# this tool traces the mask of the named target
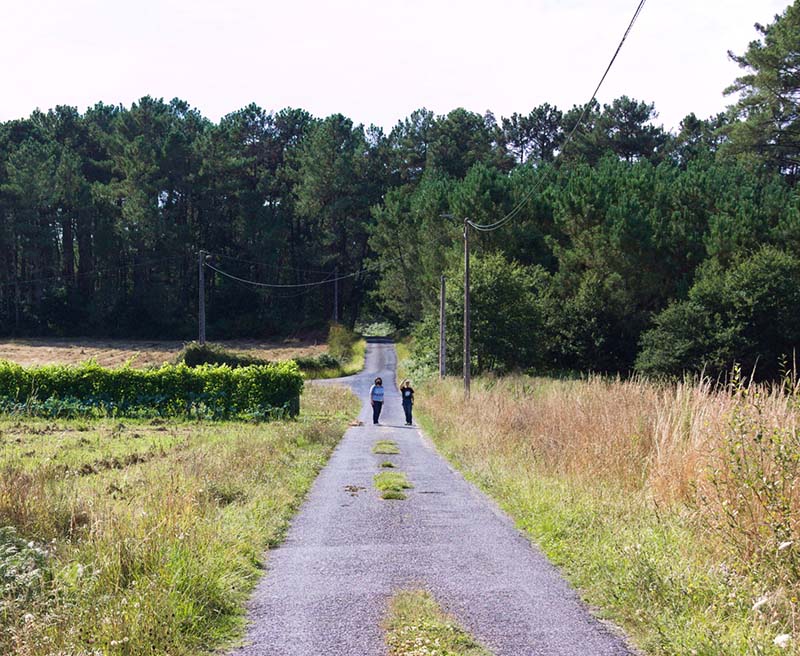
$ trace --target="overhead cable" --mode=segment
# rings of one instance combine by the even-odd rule
[[[324,275],[330,274],[332,272],[326,270],[312,269],[304,269],[288,266],[266,263],[262,261],[257,261],[244,259],[220,253],[206,251],[208,254],[217,257],[237,262],[267,267],[277,270],[293,271],[299,273],[312,273]]]
[[[221,275],[240,282],[259,287],[283,289],[300,288],[304,288],[318,286],[353,277],[364,272],[369,271],[369,268],[364,268],[354,272],[338,276],[330,275],[330,277],[323,280],[306,283],[286,284],[282,284],[266,283],[249,280],[236,276],[218,268],[206,262],[205,266]]]
[[[624,43],[629,35],[647,0],[640,0],[632,18],[619,43],[611,59],[589,101],[585,104],[577,122],[568,135],[556,158],[562,154],[566,147],[572,140],[578,129],[582,124],[601,87],[613,65]],[[537,183],[533,186],[510,212],[496,222],[488,224],[478,224],[467,220],[468,225],[479,231],[486,232],[493,231],[503,226],[515,218],[542,184],[543,177],[540,177]]]
[[[218,268],[207,262],[204,263],[206,267],[222,275],[238,282],[258,287],[276,289],[288,289],[307,288],[324,285],[353,277],[376,270],[390,263],[395,262],[401,259],[399,256],[385,260],[379,261],[355,271],[341,275],[336,275],[331,272],[330,277],[323,280],[306,283],[286,284],[267,283],[245,279]]]

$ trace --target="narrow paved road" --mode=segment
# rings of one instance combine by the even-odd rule
[[[266,574],[251,601],[246,645],[234,652],[238,656],[368,656],[386,653],[381,625],[388,598],[403,587],[424,586],[478,639],[499,656],[603,656],[631,654],[622,640],[591,616],[568,585],[542,555],[489,500],[450,468],[415,428],[405,427],[400,398],[394,384],[396,357],[392,344],[370,343],[364,373],[344,380],[364,402],[360,418],[365,424],[348,430],[294,521],[284,544],[270,553]],[[373,487],[372,478],[387,457],[415,484],[406,501],[382,501]],[[374,376],[381,375],[387,390],[381,426],[373,426],[367,394]],[[377,439],[394,439],[402,453],[394,456],[373,455],[371,447]]]

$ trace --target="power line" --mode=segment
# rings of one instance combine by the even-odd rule
[[[613,65],[641,12],[647,0],[640,0],[635,12],[616,49],[589,101],[585,104],[577,122],[568,135],[557,156],[558,157],[563,153],[566,147],[572,140],[578,129],[582,124],[589,109]],[[511,211],[496,222],[488,224],[477,224],[468,220],[468,225],[481,232],[487,232],[495,230],[503,226],[515,218],[542,184],[543,175]]]
[[[287,284],[280,284],[266,283],[249,280],[236,276],[218,268],[206,262],[205,266],[224,276],[239,282],[259,287],[285,289],[314,287],[353,277],[363,272],[369,271],[371,268],[366,267],[357,271],[335,277],[331,273],[331,276],[324,280],[307,283]]]
[[[288,289],[307,288],[319,286],[354,277],[364,273],[368,273],[380,268],[385,265],[394,262],[399,261],[401,257],[395,257],[390,259],[377,262],[370,266],[365,266],[358,270],[345,274],[337,276],[330,274],[329,278],[319,281],[306,283],[288,284],[265,283],[246,279],[234,275],[210,264],[205,261],[205,266],[222,275],[238,282],[258,287],[274,289]],[[288,299],[293,296],[287,296]]]
[[[209,255],[226,259],[237,262],[267,267],[281,271],[291,271],[299,273],[311,273],[327,275],[331,273],[330,271],[315,269],[303,269],[294,267],[249,260],[214,252],[208,252]]]

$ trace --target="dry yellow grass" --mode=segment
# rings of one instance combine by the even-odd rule
[[[580,584],[592,588],[592,602],[613,607],[616,616],[656,653],[675,653],[676,645],[693,644],[698,653],[776,653],[773,637],[794,634],[792,648],[781,653],[800,653],[800,432],[800,388],[738,384],[722,389],[707,381],[666,384],[598,377],[569,381],[514,376],[502,379],[482,378],[474,382],[470,401],[465,401],[459,381],[431,382],[418,388],[417,407],[441,449],[547,546],[551,555],[573,572]],[[704,652],[724,633],[728,651]]]
[[[469,426],[469,439],[475,449],[484,451],[486,456],[502,453],[526,460],[541,471],[587,480],[602,479],[629,490],[646,489],[660,502],[689,501],[695,498],[698,483],[703,481],[710,470],[719,466],[735,409],[747,411],[755,408],[765,426],[794,431],[799,414],[796,397],[784,394],[780,388],[752,387],[742,396],[714,388],[709,381],[663,385],[634,380],[616,380],[594,376],[582,381],[564,381],[517,376],[500,379],[484,379],[473,387],[470,401],[466,403],[459,384],[429,385],[419,399],[419,407],[438,423]]]
[[[27,338],[0,341],[0,360],[7,360],[26,366],[53,364],[76,364],[90,359],[105,367],[118,367],[130,362],[132,367],[143,368],[173,361],[185,343],[178,341],[136,341],[126,340]],[[291,359],[297,357],[313,357],[327,352],[327,345],[311,341],[295,340],[280,342],[269,342],[254,340],[228,340],[217,343],[227,350],[273,361]]]

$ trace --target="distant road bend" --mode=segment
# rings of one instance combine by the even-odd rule
[[[389,597],[402,588],[425,587],[477,639],[498,656],[619,656],[632,654],[622,638],[593,617],[553,566],[482,493],[451,469],[416,428],[405,427],[400,398],[395,385],[396,354],[392,343],[369,342],[363,374],[324,383],[347,384],[364,402],[360,418],[365,425],[350,428],[319,476],[290,529],[285,543],[269,553],[267,572],[257,588],[249,608],[250,623],[244,646],[232,652],[236,656],[367,656],[387,654],[381,624]],[[373,487],[373,477],[387,456],[373,454],[371,448],[378,439],[395,440],[402,453],[389,457],[414,485],[406,501],[382,501]],[[373,426],[367,394],[374,377],[382,376],[387,393],[380,426]]]

